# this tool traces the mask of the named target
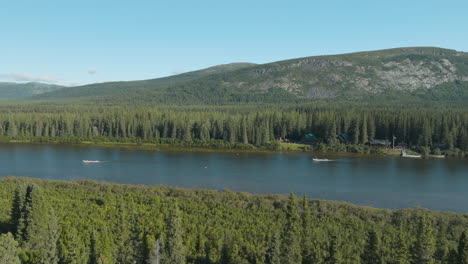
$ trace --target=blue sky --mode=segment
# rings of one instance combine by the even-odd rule
[[[231,62],[246,62],[263,63],[292,58],[408,46],[437,46],[468,52],[468,1],[395,0],[325,1],[273,1],[254,0],[218,1],[160,1],[78,0],[74,1],[0,0],[0,81],[35,81],[71,85],[106,81],[147,79],[165,76]]]

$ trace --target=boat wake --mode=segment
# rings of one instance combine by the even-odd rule
[[[313,158],[313,161],[316,162],[328,162],[333,161],[335,160],[325,159]]]
[[[101,163],[104,161],[96,160],[82,160],[83,163]]]

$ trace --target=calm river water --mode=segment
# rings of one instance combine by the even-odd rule
[[[250,153],[155,151],[59,145],[2,144],[0,148],[0,177],[9,175],[64,180],[90,179],[118,183],[158,185],[220,189],[258,193],[276,193],[285,194],[292,192],[298,195],[306,194],[309,198],[348,201],[356,204],[384,208],[424,207],[435,210],[450,211],[468,213],[468,161],[460,159],[425,159],[417,160],[394,157],[373,157],[346,155],[325,157],[335,160],[328,162],[313,162],[314,153]],[[82,160],[98,160],[102,163],[83,163]]]

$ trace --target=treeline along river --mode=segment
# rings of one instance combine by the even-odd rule
[[[468,213],[466,189],[468,184],[468,161],[461,159],[405,159],[398,157],[354,155],[336,155],[326,154],[325,158],[332,160],[328,162],[313,162],[315,154],[307,153],[202,152],[178,151],[171,150],[155,151],[119,148],[105,148],[70,145],[18,144],[1,144],[0,149],[0,176],[21,176],[62,180],[91,179],[101,181],[120,183],[220,189],[226,189],[256,193],[277,193],[286,194],[292,192],[297,195],[306,195],[310,198],[347,201],[357,204],[385,208],[401,208],[421,206],[428,209]],[[100,161],[93,163],[86,163],[82,160]]]

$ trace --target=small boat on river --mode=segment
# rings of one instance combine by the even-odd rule
[[[334,160],[326,159],[313,158],[313,161],[316,162],[327,162],[332,161]]]
[[[445,155],[427,155],[427,157],[432,158],[445,158]]]
[[[100,163],[103,161],[95,160],[82,160],[83,163]]]
[[[406,151],[402,151],[402,157],[407,158],[420,158],[423,156],[419,155],[415,155],[407,154]]]

